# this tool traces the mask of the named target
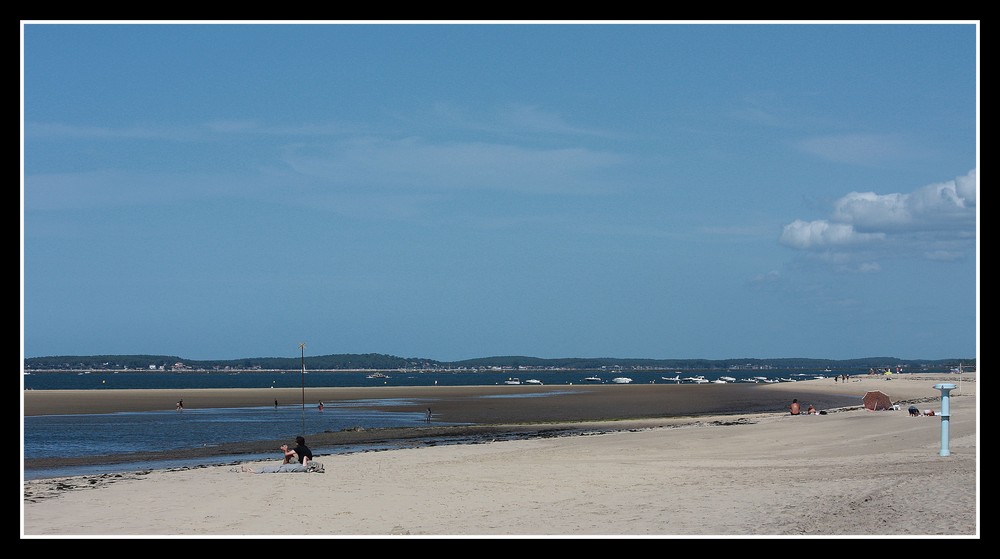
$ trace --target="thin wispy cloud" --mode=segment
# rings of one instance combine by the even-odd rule
[[[125,127],[106,127],[73,125],[61,123],[25,123],[24,130],[24,138],[40,140],[49,139],[102,140],[154,140],[189,141],[198,139],[201,135],[196,127],[148,125],[140,125]]]
[[[24,209],[28,211],[51,211],[109,209],[129,207],[175,205],[179,203],[216,197],[231,197],[264,196],[276,179],[263,179],[257,176],[203,173],[150,173],[127,170],[103,170],[33,175],[25,180],[31,189],[24,197]]]
[[[197,124],[165,126],[154,124],[119,127],[105,127],[83,126],[52,122],[31,122],[25,124],[25,138],[32,140],[132,140],[195,141],[200,142],[214,139],[229,140],[236,136],[272,135],[279,136],[343,136],[349,134],[372,133],[372,129],[363,129],[355,125],[331,122],[274,125],[251,119],[240,120],[215,120]]]
[[[291,146],[283,156],[284,161],[299,174],[327,180],[332,185],[349,188],[371,186],[436,190],[497,190],[542,193],[584,193],[604,190],[613,186],[598,180],[602,170],[622,165],[625,159],[617,154],[576,147],[548,149],[534,149],[521,146],[478,142],[434,142],[419,138],[392,139],[382,138],[360,138],[327,146]]]
[[[429,116],[439,126],[444,126],[457,131],[465,130],[491,134],[500,137],[528,135],[536,138],[538,134],[562,136],[613,137],[611,132],[582,126],[569,122],[563,115],[538,106],[516,103],[510,103],[484,111],[475,111],[448,103],[441,102],[434,105]],[[416,119],[422,118],[417,114]]]
[[[884,134],[844,134],[809,138],[799,143],[799,149],[805,152],[827,160],[842,163],[870,166],[879,165],[888,162],[897,162],[925,157],[931,150],[916,145],[909,139],[900,135]]]

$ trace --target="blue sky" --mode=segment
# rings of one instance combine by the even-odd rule
[[[22,355],[168,354],[195,360],[297,355],[302,341],[308,354],[379,353],[447,361],[489,356],[682,358],[801,357],[844,359],[877,356],[924,359],[978,356],[978,22],[823,24],[549,23],[189,24],[28,22],[22,23]]]

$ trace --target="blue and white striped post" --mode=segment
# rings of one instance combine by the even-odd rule
[[[950,456],[949,443],[950,411],[950,391],[956,388],[956,385],[951,383],[936,384],[933,388],[940,390],[942,394],[941,413],[941,445],[940,456]]]

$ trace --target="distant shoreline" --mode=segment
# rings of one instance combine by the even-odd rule
[[[640,371],[733,372],[784,370],[846,372],[890,368],[897,372],[947,372],[952,368],[963,364],[975,368],[976,358],[956,357],[941,359],[903,359],[891,356],[872,356],[849,359],[833,359],[800,357],[778,358],[679,359],[588,357],[544,358],[525,356],[494,356],[448,361],[415,357],[407,358],[384,354],[339,354],[287,357],[257,357],[233,359],[190,359],[167,355],[132,354],[128,355],[46,356],[23,358],[22,371],[75,372],[85,371],[174,372],[287,372],[303,370],[329,372],[356,372],[393,371],[411,373],[434,372],[488,372],[579,371],[636,372]]]

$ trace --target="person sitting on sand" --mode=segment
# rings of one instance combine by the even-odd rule
[[[309,471],[309,463],[313,458],[311,450],[306,446],[304,437],[296,436],[296,446],[291,450],[287,444],[281,445],[280,449],[283,453],[283,463],[279,466],[265,467],[258,471],[252,469],[244,466],[241,471],[249,473],[275,473],[298,472],[305,472]]]
[[[284,463],[287,464],[296,461],[300,464],[307,466],[309,461],[313,459],[312,451],[306,446],[304,437],[298,435],[295,440],[296,444],[294,449],[289,450],[288,445],[282,445],[281,449],[284,451],[285,455]]]
[[[818,412],[812,404],[810,404],[807,409],[807,414],[814,415],[818,415]]]
[[[799,415],[800,413],[800,404],[799,404],[797,399],[794,399],[789,407],[790,413],[792,415]]]

